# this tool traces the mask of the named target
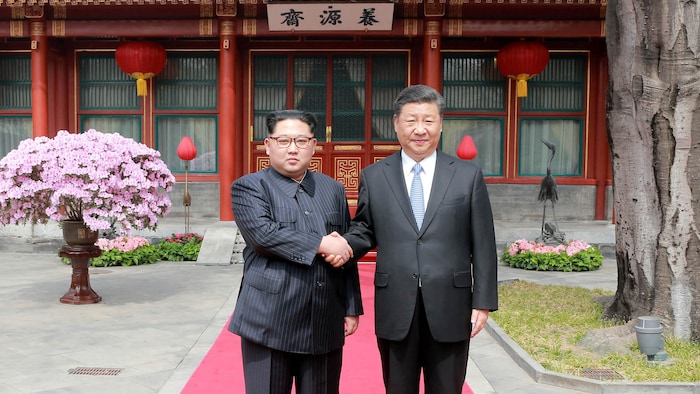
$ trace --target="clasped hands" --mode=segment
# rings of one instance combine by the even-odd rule
[[[335,268],[341,268],[347,261],[353,257],[353,252],[346,239],[344,238],[338,233],[335,231],[323,237],[320,245],[318,251],[325,259],[325,261],[332,265]]]

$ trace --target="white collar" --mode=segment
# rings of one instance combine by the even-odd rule
[[[436,165],[437,155],[437,151],[434,151],[432,154],[420,161],[421,166],[423,170],[426,174],[434,174],[435,169]],[[416,162],[411,158],[402,150],[401,152],[402,166],[404,175],[410,174]]]

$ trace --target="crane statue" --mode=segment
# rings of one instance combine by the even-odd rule
[[[543,212],[541,228],[541,236],[537,238],[537,242],[552,243],[560,244],[565,243],[565,234],[559,231],[555,211],[555,205],[558,200],[557,187],[555,178],[551,175],[551,164],[557,149],[554,144],[544,138],[540,140],[546,145],[550,152],[549,158],[547,162],[546,174],[541,181],[538,201],[543,202]],[[553,222],[546,222],[547,201],[551,203]]]

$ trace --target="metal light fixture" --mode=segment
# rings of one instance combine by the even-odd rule
[[[647,356],[648,361],[652,362],[665,361],[668,357],[667,353],[664,350],[664,341],[662,335],[663,329],[661,326],[659,318],[654,316],[640,316],[637,320],[637,324],[635,327],[639,350]]]
[[[190,213],[191,197],[188,188],[188,178],[189,162],[197,156],[197,150],[195,145],[190,137],[184,136],[181,140],[178,146],[177,151],[179,158],[185,162],[185,187],[184,191],[183,202],[185,213],[185,233],[190,233]]]

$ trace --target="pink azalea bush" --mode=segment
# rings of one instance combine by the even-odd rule
[[[574,240],[568,241],[564,244],[554,245],[549,245],[523,239],[519,239],[508,245],[502,253],[501,260],[512,267],[534,270],[579,271],[597,270],[602,264],[603,256],[598,248],[580,240]]]
[[[172,190],[175,178],[160,157],[159,152],[143,144],[115,133],[103,133],[92,129],[78,135],[62,129],[55,138],[39,137],[21,141],[17,149],[13,150],[0,160],[0,225],[33,223],[46,223],[50,220],[82,220],[93,230],[102,230],[110,228],[114,224],[120,232],[128,234],[132,229],[156,229],[158,218],[168,214],[172,204],[166,192]]]

